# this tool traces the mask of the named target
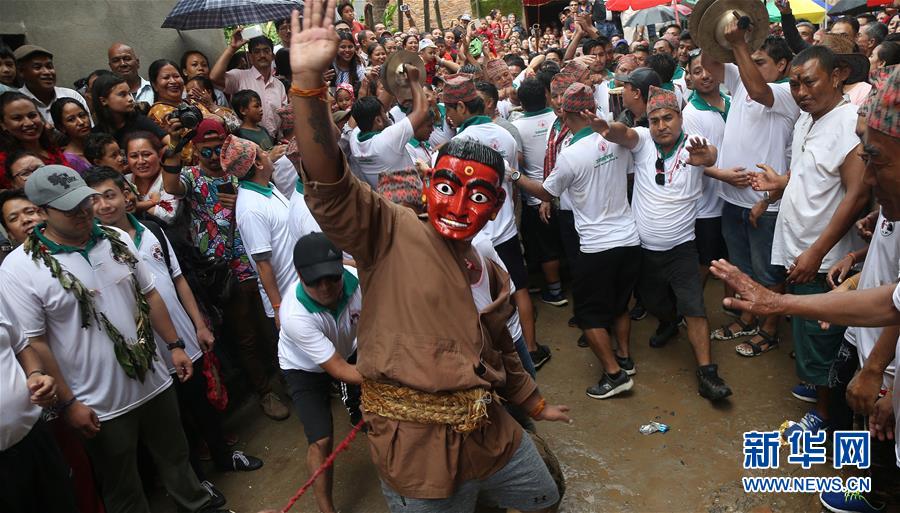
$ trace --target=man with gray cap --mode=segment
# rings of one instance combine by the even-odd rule
[[[620,115],[618,121],[630,127],[642,126],[648,127],[646,107],[650,86],[661,87],[661,80],[658,74],[650,68],[642,67],[634,70],[629,75],[616,75],[615,79],[623,84],[623,103],[625,110]]]
[[[137,251],[130,237],[119,229],[99,225],[93,218],[94,191],[73,169],[52,164],[36,170],[24,188],[29,199],[44,210],[48,218],[0,265],[0,290],[10,310],[6,313],[19,325],[46,368],[40,370],[54,377],[59,397],[52,410],[86,438],[86,448],[98,473],[105,505],[109,512],[150,512],[137,468],[136,457],[138,441],[151,452],[164,485],[181,511],[209,511],[210,497],[200,484],[189,463],[187,441],[180,426],[177,399],[165,364],[158,355],[153,330],[165,341],[180,381],[188,380],[193,367],[145,264],[136,257]]]
[[[68,88],[56,86],[57,80],[56,72],[53,61],[53,54],[40,46],[32,45],[23,45],[15,50],[14,55],[19,76],[23,78],[24,84],[20,92],[34,99],[45,122],[52,124],[52,119],[49,113],[50,106],[57,98],[72,98],[77,100],[90,115],[90,109],[85,99],[76,91]]]
[[[311,475],[333,450],[333,422],[330,403],[330,390],[333,379],[341,383],[342,398],[354,425],[362,418],[359,409],[362,377],[356,369],[357,327],[361,309],[361,292],[355,271],[343,267],[341,251],[321,232],[314,232],[300,238],[293,248],[293,262],[296,274],[290,289],[291,293],[284,295],[280,312],[281,324],[278,346],[279,363],[308,442],[306,464]],[[335,511],[331,494],[333,471],[331,467],[314,485],[314,492],[319,511]]]

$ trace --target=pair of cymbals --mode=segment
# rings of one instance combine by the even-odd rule
[[[732,20],[743,19],[742,23],[749,23],[746,39],[751,52],[755,51],[761,47],[769,32],[769,18],[765,3],[760,0],[699,0],[695,6],[689,19],[689,29],[692,37],[703,51],[719,62],[734,62],[734,55],[730,44],[724,37],[725,29]]]
[[[401,102],[412,98],[412,94],[404,66],[409,65],[418,68],[421,80],[425,79],[426,74],[424,62],[420,56],[416,53],[404,50],[400,50],[390,55],[381,67],[381,78],[385,89]]]

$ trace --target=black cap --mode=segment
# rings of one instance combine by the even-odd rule
[[[300,238],[295,245],[293,252],[293,263],[302,281],[307,284],[313,283],[324,277],[341,276],[343,272],[342,253],[322,232],[314,232]]]
[[[628,75],[617,74],[614,79],[623,83],[629,83],[634,87],[640,90],[644,101],[648,100],[650,85],[660,87],[661,83],[660,77],[653,69],[646,67],[642,67],[634,70]]]

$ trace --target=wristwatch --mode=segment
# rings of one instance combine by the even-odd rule
[[[181,338],[180,338],[175,341],[176,342],[168,343],[167,342],[167,347],[169,351],[174,351],[172,350],[179,348],[184,350],[186,346],[184,342]]]
[[[518,182],[522,175],[520,171],[518,170],[514,170],[510,175],[510,179],[514,182]]]
[[[769,191],[764,191],[763,198],[766,204],[770,205],[774,203],[775,201],[770,196]]]

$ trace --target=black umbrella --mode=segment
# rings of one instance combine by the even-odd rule
[[[872,8],[868,6],[866,0],[840,0],[828,10],[828,15],[849,15],[862,13],[871,10]]]
[[[302,10],[303,0],[179,0],[162,24],[162,28],[174,28],[180,30],[207,29],[267,22],[290,17],[292,10],[297,9]]]

